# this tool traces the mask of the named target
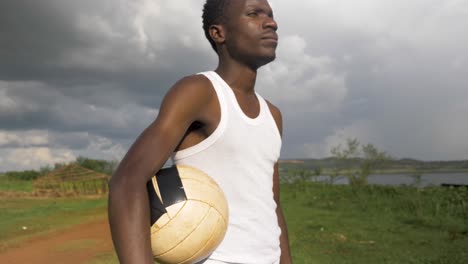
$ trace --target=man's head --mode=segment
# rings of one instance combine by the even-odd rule
[[[276,56],[277,36],[276,32],[277,28],[276,22],[273,18],[273,12],[267,0],[207,0],[203,12],[203,26],[205,34],[213,48],[220,55],[227,55],[233,59],[247,63],[254,67],[259,67],[273,60]]]
[[[212,25],[218,25],[224,23],[227,19],[225,15],[227,8],[232,0],[207,0],[204,6],[202,15],[203,25],[204,32],[206,37],[210,43],[215,52],[218,53],[217,49],[216,44],[210,35],[209,30]]]

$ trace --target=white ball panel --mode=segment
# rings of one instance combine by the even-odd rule
[[[209,256],[214,249],[219,246],[223,239],[227,229],[226,230],[226,225],[224,220],[220,217],[219,216],[218,220],[215,225],[211,226],[213,231],[211,235],[199,252],[198,252],[193,256],[182,263],[194,263],[201,260],[206,257]]]
[[[171,220],[167,214],[165,214],[161,216],[153,225],[154,226],[158,226],[156,227],[162,228]]]
[[[171,217],[171,219],[175,217],[179,211],[183,208],[186,203],[186,201],[185,201],[174,204],[168,207],[166,207],[167,214],[170,219]]]
[[[227,221],[228,217],[228,209],[224,194],[217,186],[211,185],[206,185],[202,182],[198,180],[190,179],[183,179],[183,183],[187,198],[187,199],[192,200],[197,200],[202,201],[208,204],[214,208],[219,211],[223,218]]]
[[[211,207],[206,204],[195,201],[187,201],[183,209],[171,220],[162,228],[151,236],[152,247],[154,256],[158,256],[167,252],[174,248],[191,234],[205,217]]]
[[[205,248],[206,245],[210,245],[210,240],[213,233],[216,233],[217,226],[220,216],[216,210],[211,209],[206,216],[187,238],[182,241],[173,249],[169,251],[162,255],[158,256],[157,260],[163,262],[169,261],[172,263],[193,263],[207,257],[211,253],[214,248]],[[194,260],[189,262],[188,260]]]
[[[154,175],[151,180],[153,185],[154,191],[155,189],[156,194],[161,202],[162,202],[161,196],[158,184],[156,180],[156,178]]]

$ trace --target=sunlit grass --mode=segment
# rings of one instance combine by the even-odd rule
[[[1,213],[0,218],[0,251],[4,250],[10,246],[18,243],[28,238],[41,234],[58,230],[84,222],[106,217],[106,210],[107,204],[105,198],[97,198],[93,199],[87,198],[1,198],[0,209]]]
[[[359,187],[306,183],[300,183],[292,185],[283,185],[282,198],[288,225],[293,254],[296,263],[468,263],[468,205],[468,189],[446,189],[442,188],[420,189],[404,187],[363,186]]]
[[[288,226],[293,257],[296,264],[358,263],[428,263],[449,264],[468,263],[468,188],[444,188],[438,187],[422,189],[407,187],[362,186],[358,187],[343,185],[298,182],[294,184],[282,184],[281,200]],[[77,198],[45,199],[2,199],[0,206],[0,246],[4,248],[9,243],[42,233],[57,230],[93,219],[106,216],[106,198],[96,199]],[[111,251],[97,256],[89,264],[103,264],[118,263],[115,252]]]
[[[23,180],[9,179],[5,176],[0,176],[0,191],[19,192],[32,192],[33,190],[33,181],[29,180]]]

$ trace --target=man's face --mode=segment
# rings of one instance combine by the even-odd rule
[[[278,37],[276,32],[277,28],[277,24],[273,18],[273,12],[267,0],[232,0],[226,14],[228,18],[226,24],[226,36],[225,43],[230,54],[235,58],[255,66],[259,67],[274,60],[276,56],[276,49],[278,41]]]

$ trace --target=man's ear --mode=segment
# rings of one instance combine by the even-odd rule
[[[218,44],[219,45],[223,44],[225,41],[225,28],[221,25],[211,25],[209,28],[209,33],[214,42]]]

